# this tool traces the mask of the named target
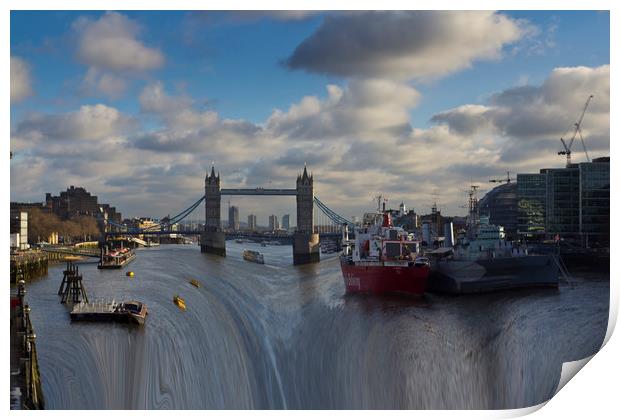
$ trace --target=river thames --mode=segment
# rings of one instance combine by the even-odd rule
[[[227,258],[201,254],[197,245],[169,245],[137,250],[137,258],[124,270],[98,270],[94,262],[81,262],[80,267],[89,299],[137,299],[147,304],[149,312],[145,326],[98,323],[70,323],[68,308],[59,303],[58,289],[64,265],[50,267],[48,275],[28,284],[26,298],[31,305],[46,409],[218,409],[222,408],[359,409],[365,408],[478,409],[519,408],[541,403],[552,396],[559,381],[562,363],[590,356],[601,347],[608,323],[609,281],[605,278],[578,279],[555,290],[539,289],[456,297],[428,294],[421,299],[345,295],[337,255],[324,256],[318,265],[292,266],[292,247],[227,243]],[[265,266],[241,260],[242,248],[257,249],[265,255]],[[177,293],[186,300],[187,312],[182,312],[171,301]],[[203,285],[196,289],[187,282],[193,277]],[[125,277],[125,270],[135,271],[135,278]]]

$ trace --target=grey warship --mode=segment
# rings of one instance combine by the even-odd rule
[[[459,232],[455,246],[437,249],[426,253],[431,259],[431,271],[429,285],[429,291],[458,294],[463,294],[529,287],[558,287],[560,270],[555,255],[531,255],[525,245],[506,240],[503,227],[490,224],[488,216],[480,216],[478,210],[478,201],[476,195],[476,187],[472,186],[469,192],[469,212],[466,230]]]

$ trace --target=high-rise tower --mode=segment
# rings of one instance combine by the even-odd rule
[[[313,175],[308,175],[306,166],[304,164],[304,169],[302,174],[298,176],[296,184],[297,194],[297,227],[296,231],[293,235],[293,259],[295,265],[317,262],[320,260],[320,249],[319,235],[314,233],[313,216],[314,195],[313,194]]]
[[[296,182],[297,192],[297,231],[303,233],[310,234],[314,232],[313,219],[313,202],[314,198],[313,193],[313,175],[308,175],[306,166],[304,166],[303,174],[299,175]]]
[[[207,173],[205,180],[205,230],[201,235],[201,252],[209,253],[226,256],[225,243],[225,236],[221,229],[220,209],[221,205],[221,189],[219,172],[216,177],[214,168],[212,165],[211,174]]]

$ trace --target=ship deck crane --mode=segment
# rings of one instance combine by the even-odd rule
[[[581,114],[577,122],[574,124],[575,126],[573,134],[568,144],[567,144],[562,135],[561,140],[564,150],[558,152],[558,155],[566,155],[567,164],[566,165],[568,168],[571,164],[571,153],[572,145],[578,133],[588,162],[590,161],[588,153],[585,144],[581,131],[581,124],[585,114],[590,102],[593,98],[593,95],[590,95],[587,99]]]

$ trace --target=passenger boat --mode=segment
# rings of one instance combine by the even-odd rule
[[[184,299],[182,299],[179,295],[175,295],[173,298],[173,302],[183,311],[186,311],[186,305]]]
[[[192,279],[188,282],[192,285],[197,288],[200,288],[201,286],[201,285],[196,279]]]
[[[321,241],[320,245],[320,249],[321,253],[326,254],[330,254],[338,252],[338,246],[336,242],[331,240],[327,240],[325,241]]]
[[[262,254],[256,251],[244,249],[242,255],[244,260],[261,264],[264,264],[264,258]]]
[[[118,269],[123,267],[130,262],[136,257],[134,251],[128,248],[119,248],[121,249],[112,250],[105,252],[102,250],[98,267],[100,269]]]
[[[113,301],[99,301],[90,303],[82,302],[75,304],[70,314],[71,321],[106,321],[129,322],[143,325],[145,321],[148,312],[146,304],[133,300],[122,302],[117,302]]]
[[[348,241],[348,228],[344,226],[343,237],[344,248],[340,260],[345,287],[347,293],[367,293],[372,294],[395,293],[402,293],[412,295],[423,295],[427,287],[427,281],[430,269],[429,260],[419,256],[420,242],[412,240],[413,236],[400,227],[393,227],[391,220],[390,213],[385,211],[385,206],[382,212],[364,214],[364,225],[355,229],[355,242]]]

